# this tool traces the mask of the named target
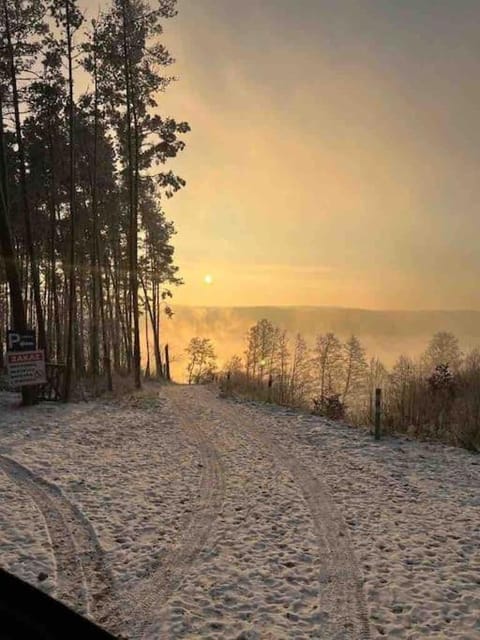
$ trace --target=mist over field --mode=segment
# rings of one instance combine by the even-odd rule
[[[480,346],[480,311],[461,310],[457,311],[385,311],[328,307],[287,306],[283,307],[208,307],[176,306],[174,318],[163,320],[163,341],[169,343],[172,356],[172,372],[175,379],[184,380],[186,361],[184,350],[191,338],[197,336],[210,338],[214,343],[220,366],[234,354],[243,356],[245,336],[249,328],[262,318],[266,318],[281,328],[286,329],[292,337],[299,331],[311,345],[317,334],[332,331],[344,340],[353,333],[359,337],[369,356],[378,356],[388,368],[393,364],[399,355],[403,354],[415,357],[423,351],[432,335],[438,331],[450,331],[459,338],[462,349]]]

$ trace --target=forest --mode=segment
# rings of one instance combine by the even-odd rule
[[[171,313],[168,303],[174,287],[181,283],[171,241],[175,231],[164,210],[164,203],[186,184],[167,165],[183,149],[189,124],[159,113],[161,96],[174,79],[169,71],[174,59],[162,43],[163,23],[176,15],[176,0],[111,0],[94,19],[86,19],[75,0],[0,0],[0,189],[0,236],[3,259],[0,269],[0,343],[5,344],[5,329],[13,327],[19,331],[35,328],[38,348],[45,350],[46,360],[62,367],[62,397],[68,401],[78,380],[88,379],[95,385],[112,390],[116,376],[130,376],[136,387],[141,387],[142,363],[146,360],[147,371],[159,376],[165,375],[161,338],[162,317]],[[35,401],[34,393],[25,386],[22,391],[24,404]],[[146,357],[141,356],[141,332],[147,341]]]
[[[332,332],[319,333],[311,345],[299,332],[294,336],[265,318],[249,328],[245,340],[244,355],[235,355],[217,371],[214,344],[207,338],[193,338],[186,350],[188,358],[187,371],[189,383],[201,383],[219,375],[224,393],[306,410],[332,420],[339,420],[360,426],[371,425],[374,421],[374,401],[376,388],[383,389],[382,416],[383,430],[436,440],[473,450],[480,451],[480,352],[477,347],[463,353],[454,333],[443,331],[436,332],[417,359],[401,354],[390,369],[378,357],[369,357],[359,338],[354,335],[343,341]]]

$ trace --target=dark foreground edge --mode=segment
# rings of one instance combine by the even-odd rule
[[[29,639],[44,640],[115,640],[114,636],[75,612],[71,609],[30,585],[0,568],[0,640],[24,640]]]

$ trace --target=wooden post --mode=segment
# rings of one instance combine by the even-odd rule
[[[375,440],[380,440],[381,431],[380,433],[381,425],[381,400],[382,392],[381,388],[376,388],[375,393],[375,430],[374,432]]]
[[[273,378],[272,374],[269,374],[268,381],[268,402],[272,402],[272,394]]]
[[[165,376],[168,381],[171,381],[170,367],[169,350],[169,346],[167,343],[165,346]]]

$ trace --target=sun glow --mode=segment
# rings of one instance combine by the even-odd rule
[[[213,277],[209,274],[208,274],[204,276],[204,283],[208,285],[211,285],[213,282]]]

